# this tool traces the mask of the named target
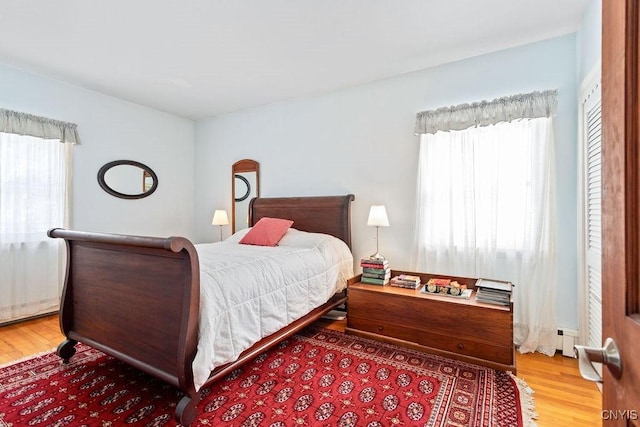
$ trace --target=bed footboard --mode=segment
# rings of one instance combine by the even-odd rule
[[[61,329],[68,339],[58,347],[58,354],[66,362],[75,354],[75,344],[80,341],[119,359],[175,386],[186,394],[176,408],[176,420],[188,426],[196,415],[198,396],[194,388],[191,364],[196,354],[199,312],[199,264],[196,250],[190,241],[181,237],[156,238],[81,232],[58,229],[48,231],[49,237],[64,239],[67,247],[67,264],[60,316]]]

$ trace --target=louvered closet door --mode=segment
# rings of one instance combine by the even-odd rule
[[[600,84],[598,83],[589,93],[583,103],[584,145],[584,210],[584,217],[585,233],[584,237],[585,257],[584,271],[588,336],[588,345],[598,347],[602,346],[602,313],[601,290],[601,257],[602,253],[601,236],[601,203],[602,199],[601,182],[601,97]]]

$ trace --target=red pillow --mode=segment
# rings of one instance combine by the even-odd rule
[[[281,239],[292,225],[294,221],[276,218],[263,217],[250,229],[240,241],[239,243],[244,244],[264,246],[275,246]]]

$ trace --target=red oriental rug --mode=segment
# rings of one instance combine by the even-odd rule
[[[211,386],[203,389],[195,426],[503,426],[526,426],[532,423],[533,407],[528,386],[508,373],[409,350],[324,329],[307,328]],[[41,355],[0,368],[0,426],[96,426],[107,427],[125,425],[156,426],[174,426],[173,413],[181,394],[174,388],[96,350],[79,344],[78,351],[69,364],[64,366],[54,352]]]

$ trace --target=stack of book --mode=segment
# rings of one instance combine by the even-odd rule
[[[479,302],[498,305],[510,306],[513,285],[509,282],[503,281],[482,279],[478,279],[475,286],[476,288],[476,300]]]
[[[394,277],[390,280],[390,285],[393,286],[411,289],[416,289],[420,287],[421,281],[419,276],[405,274],[401,274]]]
[[[389,283],[391,272],[389,265],[388,260],[384,259],[373,259],[365,258],[361,260],[362,273],[361,282],[364,283],[380,285],[386,285]]]

